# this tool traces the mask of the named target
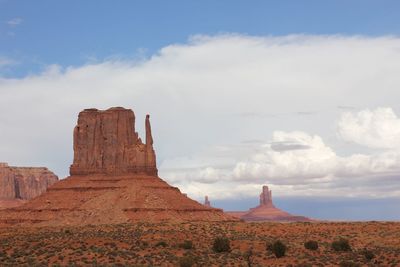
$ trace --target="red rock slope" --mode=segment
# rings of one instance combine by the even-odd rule
[[[127,223],[137,221],[159,221],[163,220],[176,221],[225,221],[238,219],[223,213],[222,210],[206,207],[182,194],[178,188],[172,187],[157,176],[156,160],[153,145],[149,116],[145,119],[146,133],[146,144],[143,143],[136,132],[134,123],[135,117],[132,110],[121,108],[112,108],[104,111],[93,109],[84,110],[79,115],[78,123],[74,131],[74,160],[70,170],[70,176],[51,187],[46,193],[24,205],[4,212],[0,212],[0,224],[7,225],[18,223],[40,225],[71,225]]]

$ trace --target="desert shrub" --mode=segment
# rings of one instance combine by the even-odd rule
[[[117,257],[118,256],[118,252],[114,250],[110,251],[108,251],[107,255],[114,257]],[[86,258],[84,257],[82,257],[82,260]]]
[[[160,241],[154,245],[157,247],[161,247],[159,246],[163,247],[167,247],[169,245],[164,241]]]
[[[339,266],[342,267],[358,267],[362,266],[358,263],[351,261],[343,261],[339,263]]]
[[[268,243],[267,245],[267,249],[271,251],[277,258],[281,258],[281,257],[285,256],[286,252],[286,246],[282,241],[278,240],[277,240],[272,243]]]
[[[179,244],[179,248],[180,247],[184,249],[193,249],[193,242],[190,240],[185,240],[183,243]]]
[[[318,248],[318,242],[313,240],[310,240],[304,243],[304,247],[309,250],[317,250]]]
[[[195,259],[190,255],[186,255],[188,256],[184,256],[179,259],[179,266],[182,267],[192,267],[195,263]]]
[[[228,238],[227,237],[223,237],[219,236],[221,237],[216,237],[214,240],[213,246],[213,250],[218,253],[222,252],[226,252],[230,251],[230,242]]]
[[[67,229],[66,230],[65,228],[64,233],[69,235],[72,234],[71,230]]]
[[[343,238],[338,239],[340,240],[336,240],[331,243],[331,246],[333,250],[338,251],[351,251],[351,247],[348,240]]]
[[[375,257],[374,253],[370,250],[365,249],[362,253],[364,255],[365,259],[369,261],[373,259]]]
[[[243,256],[244,256],[245,261],[247,262],[247,266],[250,267],[253,265],[253,249],[252,247],[250,248],[245,252]]]
[[[27,259],[27,265],[30,266],[35,266],[36,264],[35,265],[36,261],[35,258],[34,258],[31,256],[30,255]]]

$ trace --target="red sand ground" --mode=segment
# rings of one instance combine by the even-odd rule
[[[252,266],[340,266],[400,266],[400,223],[391,222],[335,223],[274,223],[270,222],[256,223],[233,222],[217,223],[200,222],[194,223],[148,223],[88,226],[82,227],[53,227],[31,228],[20,227],[0,228],[0,266],[46,266],[56,264],[56,266],[178,266],[184,257],[187,261],[195,262],[195,266],[248,266],[249,260]],[[267,248],[266,244],[278,239],[287,244],[287,253],[283,258],[276,258]],[[216,253],[212,249],[213,239],[218,236],[225,236],[230,240],[231,252]],[[336,252],[331,247],[331,242],[339,238],[340,236],[349,240],[352,250],[348,252]],[[319,247],[316,251],[306,250],[303,243],[308,240],[318,241]],[[181,245],[185,240],[192,241],[194,248],[184,249]],[[371,260],[367,260],[364,255],[364,249],[370,250],[375,257]],[[252,256],[248,258],[250,250]]]

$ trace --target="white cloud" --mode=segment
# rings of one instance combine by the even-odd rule
[[[23,19],[21,18],[16,17],[16,18],[11,19],[7,21],[7,24],[10,26],[14,27],[20,25],[23,21]]]
[[[125,106],[135,110],[137,128],[142,131],[146,112],[152,114],[152,124],[160,172],[163,177],[193,194],[195,187],[204,189],[217,188],[216,194],[229,196],[229,192],[251,184],[257,186],[264,182],[256,179],[268,178],[277,189],[284,188],[287,194],[307,193],[337,193],[338,184],[352,184],[353,191],[367,185],[366,195],[383,188],[381,184],[375,189],[360,178],[397,173],[398,160],[397,151],[384,151],[377,154],[373,151],[357,151],[336,139],[333,121],[340,115],[338,107],[392,107],[394,111],[399,109],[400,89],[400,37],[326,36],[296,35],[277,37],[257,37],[234,35],[217,36],[198,36],[183,44],[175,44],[163,48],[150,58],[138,61],[116,59],[74,67],[50,66],[42,73],[19,78],[0,78],[0,161],[7,161],[16,165],[46,165],[62,176],[66,175],[72,159],[72,131],[79,111],[89,107],[106,108],[112,106]],[[266,146],[259,146],[259,142],[243,142],[246,140],[261,140]],[[388,195],[396,189],[386,188]],[[276,129],[281,131],[269,138]],[[241,168],[235,166],[240,162],[244,164]]]
[[[307,183],[308,179],[322,178],[332,173],[337,164],[336,155],[331,148],[327,147],[319,136],[311,136],[303,132],[290,132],[290,133],[278,131],[273,133],[272,144],[281,143],[289,143],[296,148],[292,149],[287,149],[280,151],[276,151],[271,144],[263,145],[263,151],[254,155],[247,161],[237,163],[233,171],[233,178],[240,180],[249,180],[266,181],[285,184],[290,183]],[[295,147],[304,147],[304,149],[299,149]]]
[[[304,184],[317,183],[325,181],[332,181],[333,178],[350,178],[356,176],[365,176],[377,174],[396,173],[400,173],[400,151],[387,151],[376,154],[355,154],[345,157],[338,156],[334,151],[323,142],[321,137],[317,136],[311,136],[303,132],[293,132],[289,133],[279,132],[275,132],[273,136],[272,142],[289,142],[307,147],[304,149],[295,148],[291,150],[276,151],[269,145],[264,145],[264,150],[260,153],[253,155],[251,159],[247,161],[237,163],[233,173],[234,178],[239,179],[250,180],[267,181],[276,184]]]
[[[392,108],[385,107],[387,108],[379,108],[372,110],[363,110],[356,113],[354,112],[344,112],[338,122],[338,133],[345,141],[352,142],[365,146],[373,148],[385,148],[389,149],[394,148],[400,148],[400,120],[395,113]]]
[[[258,152],[249,155],[247,160],[238,162],[229,169],[206,167],[183,170],[176,169],[166,172],[167,178],[200,199],[200,192],[211,196],[215,199],[229,198],[233,195],[244,196],[242,195],[252,196],[259,191],[251,192],[245,189],[261,188],[262,183],[272,185],[282,195],[318,195],[333,196],[337,195],[350,196],[375,196],[382,188],[389,189],[383,177],[392,177],[400,174],[400,151],[386,151],[375,154],[355,154],[344,157],[339,156],[323,142],[322,138],[316,135],[312,136],[303,132],[284,132],[278,131],[273,133],[271,142],[262,146]],[[393,192],[386,192],[392,196],[400,196],[400,181],[391,179]],[[272,147],[275,143],[284,144],[291,144],[284,149],[277,150]],[[242,194],[236,191],[243,187]],[[228,188],[226,193],[220,192]],[[289,191],[284,193],[283,189]]]

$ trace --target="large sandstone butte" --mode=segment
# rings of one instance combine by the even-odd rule
[[[0,209],[18,206],[31,199],[36,197],[45,192],[48,187],[58,181],[58,177],[53,173],[44,167],[18,167],[10,166],[6,163],[0,163]]]
[[[146,140],[144,145],[135,130],[135,116],[132,110],[117,107],[102,111],[95,109],[86,109],[79,114],[78,123],[74,130],[74,161],[70,168],[70,175],[104,174],[117,175],[135,173],[142,173],[154,176],[157,176],[156,160],[150,124],[149,115],[146,116],[145,124],[146,132]]]
[[[292,215],[275,207],[272,200],[272,192],[267,186],[263,186],[262,191],[260,195],[260,203],[258,206],[247,211],[238,211],[226,212],[229,214],[236,217],[246,221],[280,221],[284,222],[297,221],[312,221],[308,217]]]
[[[25,224],[41,226],[103,224],[127,223],[137,221],[228,221],[237,219],[222,212],[222,210],[204,206],[182,194],[178,188],[169,185],[157,176],[157,169],[149,116],[145,119],[146,136],[145,145],[135,131],[135,117],[132,110],[118,107],[103,111],[95,109],[86,109],[79,114],[78,123],[74,130],[74,159],[70,169],[70,176],[49,188],[46,193],[19,207],[0,212],[0,225]]]

